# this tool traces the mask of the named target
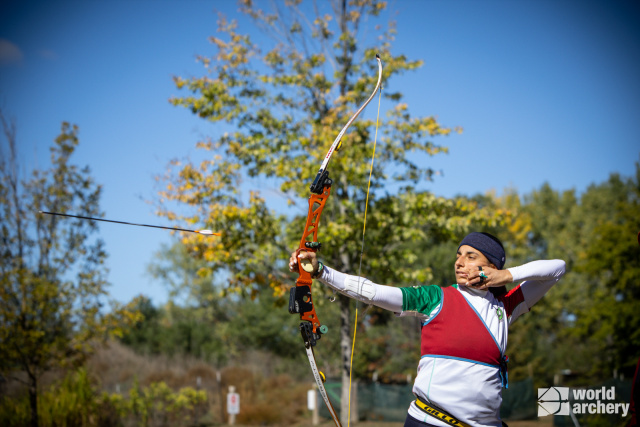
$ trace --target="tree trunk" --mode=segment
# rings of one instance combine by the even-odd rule
[[[38,387],[38,380],[36,376],[30,375],[30,383],[28,389],[31,413],[30,426],[33,427],[38,427],[39,423],[38,414],[38,396],[37,391]]]
[[[344,426],[348,425],[349,411],[349,398],[350,396],[349,383],[351,348],[350,329],[350,299],[340,294],[340,317],[341,321],[340,326],[340,341],[342,360],[342,375],[341,401],[340,416],[341,424]]]

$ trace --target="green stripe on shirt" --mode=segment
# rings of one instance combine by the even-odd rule
[[[421,286],[400,288],[403,294],[403,311],[417,312],[428,315],[442,302],[443,294],[441,287],[434,285],[425,285]]]

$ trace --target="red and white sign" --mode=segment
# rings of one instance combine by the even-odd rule
[[[240,397],[238,393],[228,393],[227,396],[227,410],[228,414],[233,415],[239,414],[240,406]]]

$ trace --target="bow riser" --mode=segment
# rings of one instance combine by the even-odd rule
[[[326,326],[321,325],[314,307],[311,292],[312,279],[311,272],[307,271],[303,262],[298,263],[299,276],[296,282],[296,286],[290,290],[289,311],[292,314],[299,313],[301,321],[300,327],[306,346],[315,346],[316,342],[327,330]],[[318,228],[321,215],[331,192],[331,181],[325,178],[321,194],[312,194],[309,199],[309,207],[305,229],[300,242],[299,247],[296,252],[296,258],[301,252],[308,251],[317,252],[322,245],[318,242]]]
[[[322,194],[312,194],[309,199],[309,208],[304,232],[299,245],[299,249],[310,249],[316,251],[321,247],[318,241],[318,229],[320,217],[331,192],[331,183],[325,184],[321,193]],[[311,240],[308,239],[311,235]]]

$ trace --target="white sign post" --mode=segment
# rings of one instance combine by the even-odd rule
[[[227,411],[229,415],[229,425],[235,425],[235,417],[240,411],[240,397],[238,393],[235,393],[235,386],[229,386],[229,392],[227,395]]]
[[[312,413],[312,425],[319,425],[319,415],[318,400],[316,388],[308,390],[307,399],[308,404],[308,408]]]

